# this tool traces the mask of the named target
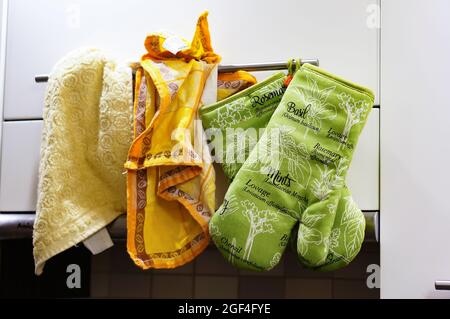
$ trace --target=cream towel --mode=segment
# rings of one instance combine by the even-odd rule
[[[99,49],[79,49],[69,54],[56,65],[50,76],[45,99],[44,117],[38,190],[38,199],[33,237],[35,268],[36,274],[41,274],[46,261],[53,256],[87,239],[126,211],[126,178],[123,174],[123,163],[127,158],[128,148],[132,140],[132,78],[131,69],[127,66],[120,66],[107,58]]]

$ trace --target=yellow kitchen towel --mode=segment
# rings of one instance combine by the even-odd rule
[[[98,49],[84,48],[72,52],[57,63],[50,75],[45,98],[38,190],[38,197],[33,235],[33,250],[36,274],[41,274],[46,261],[55,255],[89,238],[126,211],[126,179],[123,174],[123,163],[127,157],[127,152],[132,139],[132,74],[129,66],[117,64]]]
[[[212,49],[206,16],[207,12],[199,17],[193,41],[189,43],[183,39],[170,38],[160,34],[148,36],[145,43],[148,53],[141,58],[141,67],[136,71],[134,110],[134,140],[130,148],[125,166],[128,170],[127,249],[133,261],[142,268],[172,268],[180,266],[190,261],[203,251],[209,243],[208,222],[215,209],[215,174],[205,139],[197,138],[203,134],[196,134],[198,128],[196,119],[206,81],[220,58]]]

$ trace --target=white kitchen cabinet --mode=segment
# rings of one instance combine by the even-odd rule
[[[422,1],[399,0],[395,1],[382,1],[381,74],[382,109],[381,116],[381,242],[381,298],[450,298],[450,291],[436,291],[434,285],[436,280],[450,280],[450,213],[449,188],[450,172],[449,167],[450,145],[448,138],[450,134],[450,91],[449,87],[450,61],[450,2],[446,0]]]
[[[9,122],[3,123],[3,131],[2,152],[0,188],[0,212],[12,212],[35,211],[36,207],[37,187],[42,121],[19,121],[17,122]]]
[[[48,74],[55,63],[70,50],[83,46],[95,46],[106,50],[118,58],[135,61],[145,52],[143,44],[147,32],[167,30],[191,39],[198,15],[206,9],[211,13],[209,21],[214,49],[224,57],[222,63],[245,63],[287,60],[292,57],[318,58],[323,68],[378,91],[378,30],[370,24],[371,7],[377,0],[360,0],[330,1],[326,0],[306,1],[285,0],[274,2],[270,0],[189,1],[152,1],[128,0],[124,9],[124,2],[105,0],[14,0],[9,2],[9,15],[4,119],[33,119],[42,117],[42,101],[46,84],[35,84],[34,77],[38,74]],[[182,10],[175,9],[182,6]]]

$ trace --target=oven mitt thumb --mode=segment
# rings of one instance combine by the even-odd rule
[[[312,251],[317,250],[318,247],[314,247],[320,240],[320,235],[318,241],[314,240],[313,232],[306,230],[299,237],[298,232],[300,224],[295,227],[290,239],[290,248],[297,253],[297,246],[299,253],[299,261],[304,267],[319,271],[333,271],[347,266],[358,254],[364,239],[365,233],[365,219],[362,212],[354,201],[348,188],[344,187],[340,192],[340,197],[337,208],[333,226],[329,237],[325,239],[324,244],[325,249],[328,253],[325,263],[319,266],[310,264],[309,261],[302,257],[308,255],[310,246]],[[304,213],[305,218],[304,221],[310,220],[314,214],[309,214],[314,210],[312,209]]]
[[[231,184],[225,198],[224,202],[210,222],[210,230],[212,237],[222,254],[238,267],[246,269],[265,270],[272,268],[278,263],[285,248],[293,227],[300,220],[298,246],[298,254],[308,267],[325,265],[330,246],[326,244],[330,238],[336,218],[342,213],[337,212],[343,193],[346,173],[358,138],[373,104],[373,94],[368,90],[332,75],[316,67],[304,64],[294,76],[279,105],[269,122],[266,130]],[[308,250],[302,249],[304,245],[308,245]]]
[[[359,252],[364,240],[365,230],[365,219],[362,212],[354,201],[348,188],[344,187],[330,195],[327,208],[323,207],[323,202],[318,202],[308,207],[302,215],[302,220],[292,241],[295,243],[295,249],[303,266],[319,271],[332,271],[347,266],[356,256]],[[330,213],[334,218],[333,225],[330,232],[324,237],[317,227],[323,212],[327,212],[328,208]],[[326,260],[322,261],[326,254]],[[336,210],[333,209],[337,203]],[[318,260],[321,262],[313,262]]]

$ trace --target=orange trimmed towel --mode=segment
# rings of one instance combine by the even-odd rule
[[[214,53],[211,46],[206,12],[198,20],[194,38],[191,44],[180,38],[166,37],[160,34],[148,36],[145,43],[148,53],[141,58],[141,65],[136,72],[134,108],[134,137],[125,166],[128,172],[127,195],[128,202],[127,217],[128,238],[127,243],[128,252],[135,263],[142,268],[174,268],[189,262],[203,251],[209,243],[208,222],[215,209],[215,174],[204,138],[194,142],[196,126],[197,110],[201,106],[204,87],[212,71],[220,60],[219,56]]]

